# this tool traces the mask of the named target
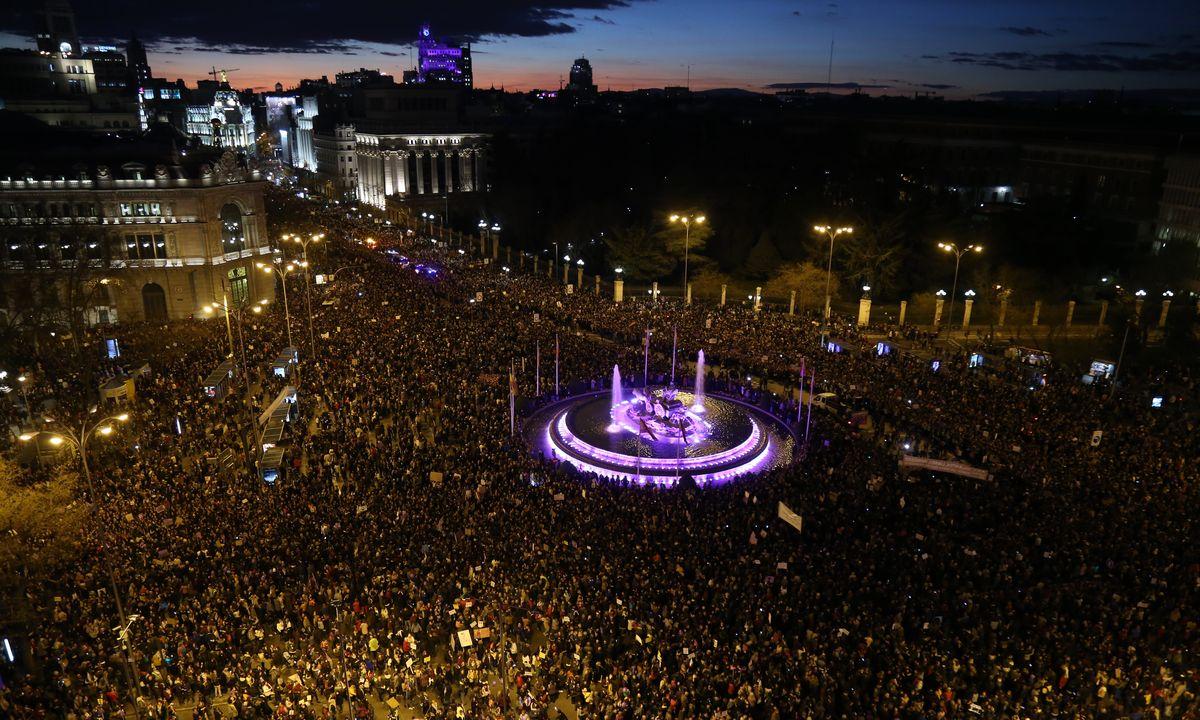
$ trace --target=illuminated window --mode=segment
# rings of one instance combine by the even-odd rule
[[[241,211],[236,204],[230,203],[222,207],[220,215],[222,242],[222,249],[223,253],[238,252],[245,249],[246,245]]]
[[[244,266],[231,269],[227,274],[232,302],[238,306],[244,305],[249,300],[248,279],[247,269]]]

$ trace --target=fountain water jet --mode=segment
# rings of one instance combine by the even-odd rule
[[[621,374],[620,376],[619,365],[615,364],[613,369],[612,384],[612,392],[610,410],[610,417],[613,419],[607,429],[610,432],[617,432],[621,430],[620,425],[616,422],[618,407],[622,402]]]
[[[704,351],[701,349],[698,353],[696,365],[696,375],[692,411],[698,413],[704,413],[705,409],[704,405],[705,395],[705,360]]]

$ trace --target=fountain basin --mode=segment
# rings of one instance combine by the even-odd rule
[[[637,398],[613,404],[608,393],[598,392],[569,399],[541,411],[526,424],[528,439],[533,449],[567,462],[580,470],[616,479],[629,479],[645,483],[672,484],[689,475],[700,485],[721,482],[791,462],[794,440],[789,430],[776,419],[761,410],[729,398],[706,396],[704,415],[693,412],[694,399],[690,393],[678,393],[678,399],[686,411],[667,418],[654,418]],[[685,434],[675,422],[689,428]]]

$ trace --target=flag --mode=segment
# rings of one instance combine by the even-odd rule
[[[651,428],[647,425],[645,421],[639,418],[639,422],[642,433],[649,435],[653,440],[657,441],[658,439]]]
[[[802,531],[802,517],[795,513],[783,503],[779,501],[778,506],[778,516],[798,531]]]
[[[515,374],[515,362],[510,361],[510,371],[508,379],[509,385],[509,399],[510,421],[510,436],[515,434],[515,398],[517,391],[517,386]]]

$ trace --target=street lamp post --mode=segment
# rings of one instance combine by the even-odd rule
[[[221,303],[214,302],[204,306],[203,311],[207,314],[213,313],[217,310],[221,310],[225,317],[231,358],[234,356],[232,332],[230,320],[231,316],[237,320],[238,332],[238,339],[243,371],[245,375],[246,392],[249,397],[249,368],[245,353],[244,330],[244,312],[248,309],[255,314],[260,314],[269,301],[265,298],[247,307],[239,307],[228,303],[223,292]]]
[[[276,259],[275,263],[257,263],[257,266],[265,272],[269,273],[273,273],[279,277],[281,282],[283,294],[285,313],[285,328],[289,347],[294,347],[292,340],[290,324],[290,312],[287,297],[287,275],[295,271],[300,265],[293,263],[282,264],[280,260]]]
[[[825,289],[825,299],[823,321],[827,325],[831,315],[831,292],[830,294],[832,261],[835,239],[840,235],[853,233],[853,228],[848,226],[836,227],[829,225],[814,225],[813,230],[818,233],[826,235],[829,240],[829,248]]]
[[[310,338],[310,354],[315,360],[315,340],[311,304],[311,294],[309,262],[307,255],[307,248],[310,243],[319,243],[325,238],[324,233],[312,234],[306,239],[297,235],[285,235],[284,239],[301,245],[303,249],[303,266],[305,270],[304,274],[306,289],[306,311],[308,315],[308,327]]]
[[[79,456],[81,469],[93,503],[99,501],[91,476],[87,455],[90,440],[97,434],[107,436],[114,432],[114,423],[126,423],[130,418],[129,413],[120,413],[107,416],[90,424],[86,415],[77,431],[74,427],[63,426],[50,430],[41,430],[24,433],[18,437],[23,442],[36,441],[41,434],[49,435],[51,445],[61,446],[64,442],[75,448]],[[111,565],[105,565],[117,610],[121,631],[122,646],[126,671],[133,695],[135,717],[141,718],[141,710],[138,704],[140,695],[140,681],[133,666],[127,635],[130,624],[141,617],[134,615],[126,618],[120,594]],[[40,440],[34,450],[40,456]]]
[[[953,311],[958,277],[962,256],[970,252],[981,253],[983,249],[981,245],[973,244],[960,248],[954,242],[947,243],[939,243],[938,247],[944,251],[954,254],[956,258],[955,270],[950,299],[950,304],[948,314],[952,329],[953,323]]]
[[[682,223],[685,228],[685,250],[684,265],[683,288],[683,296],[685,299],[685,304],[689,301],[687,289],[688,287],[688,266],[690,243],[690,228],[691,224],[703,224],[706,220],[706,216],[702,215],[691,216],[676,214],[672,214],[668,220],[672,223]]]
[[[17,379],[21,389],[23,401],[26,411],[26,419],[28,423],[32,424],[32,411],[28,401],[27,386],[30,378],[25,374],[20,374]]]

